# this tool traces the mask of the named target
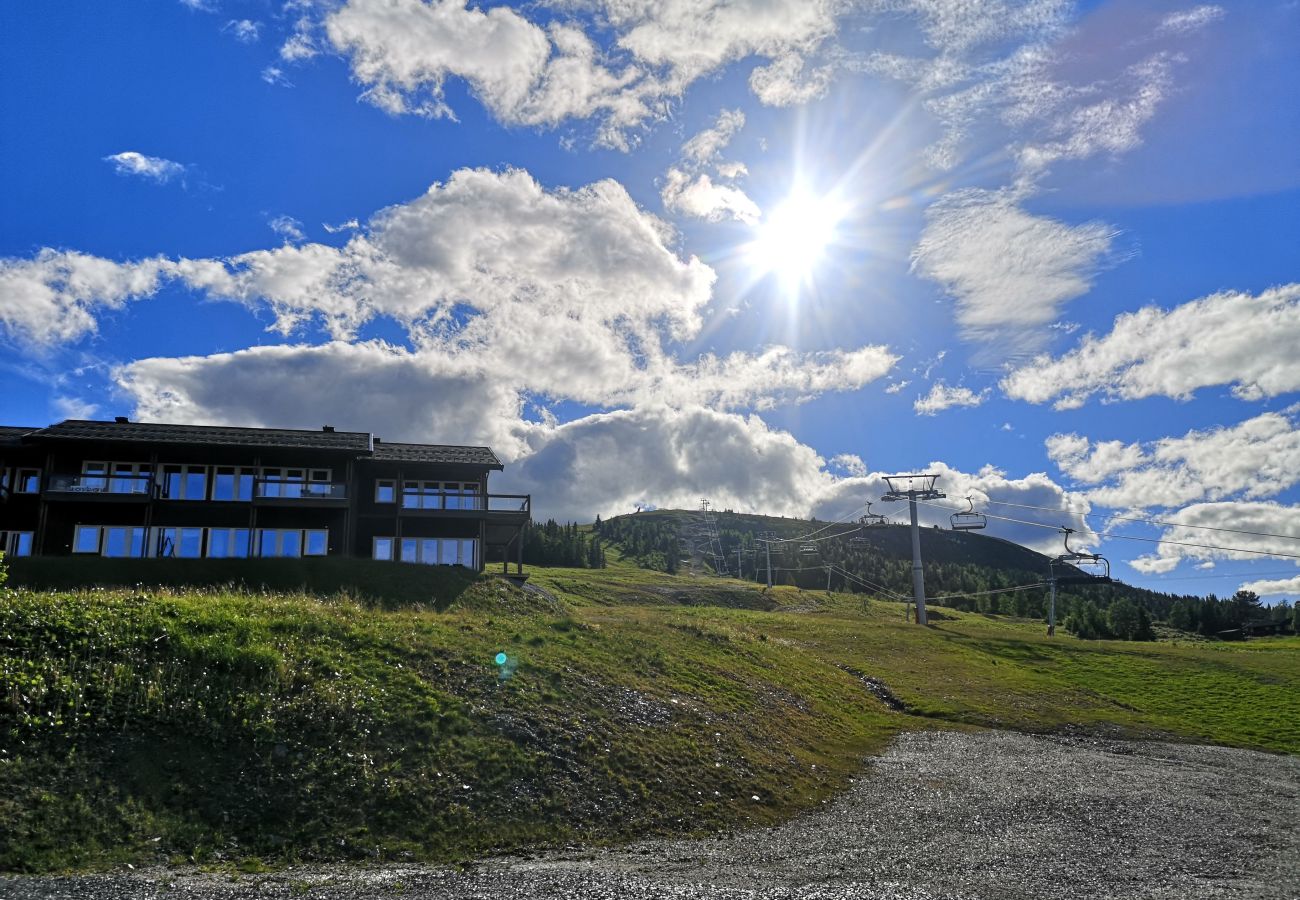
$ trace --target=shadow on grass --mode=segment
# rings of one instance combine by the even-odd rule
[[[327,558],[269,559],[119,559],[95,557],[31,557],[9,561],[9,586],[39,590],[63,591],[97,587],[110,588],[228,588],[250,592],[301,593],[325,597],[342,594],[389,611],[410,606],[431,606],[440,612],[455,604],[480,577],[472,571],[458,566],[427,566],[358,559]]]

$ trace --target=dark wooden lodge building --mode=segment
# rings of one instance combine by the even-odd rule
[[[70,420],[45,428],[0,427],[0,549],[8,556],[69,556],[217,558],[341,556],[437,565],[458,565],[481,571],[487,561],[518,559],[521,529],[530,516],[529,496],[488,494],[488,476],[504,468],[490,448],[384,442],[368,433],[338,431],[327,425],[320,431],[134,423],[120,417],[114,422]]]

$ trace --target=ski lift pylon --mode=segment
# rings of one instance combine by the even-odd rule
[[[988,521],[985,515],[974,510],[972,497],[967,496],[968,510],[955,512],[950,518],[951,528],[955,531],[967,531],[985,529]]]

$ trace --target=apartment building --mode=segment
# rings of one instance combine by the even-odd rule
[[[342,556],[431,565],[458,565],[481,571],[488,561],[519,561],[521,530],[530,517],[530,496],[490,494],[488,476],[504,467],[488,447],[383,442],[369,433],[338,431],[327,425],[319,431],[139,423],[120,418],[113,421],[68,420],[45,428],[0,427],[0,549],[8,555],[209,558]]]

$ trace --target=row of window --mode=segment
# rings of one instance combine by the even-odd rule
[[[394,560],[431,565],[460,565],[469,568],[476,568],[478,548],[478,541],[474,539],[434,538],[410,538],[376,537],[373,541],[373,558],[377,560]]]
[[[79,554],[93,554],[107,557],[220,558],[325,556],[328,551],[328,529],[252,529],[243,528],[110,526],[78,525],[74,529],[73,552]]]
[[[339,488],[332,483],[331,469],[271,467],[254,468],[250,467],[167,464],[159,467],[156,480],[159,496],[165,499],[229,501],[250,501],[254,495],[261,497],[308,498],[334,496]],[[154,473],[149,463],[87,461],[82,464],[82,475],[66,488],[72,491],[129,494],[148,494],[155,483]]]
[[[33,547],[33,532],[25,531],[0,531],[0,550],[8,557],[31,556]]]
[[[426,481],[405,481],[401,482],[400,502],[403,508],[422,509],[453,509],[474,510],[482,508],[482,497],[477,483]],[[381,479],[376,481],[375,499],[377,503],[394,503],[398,501],[397,480]]]

